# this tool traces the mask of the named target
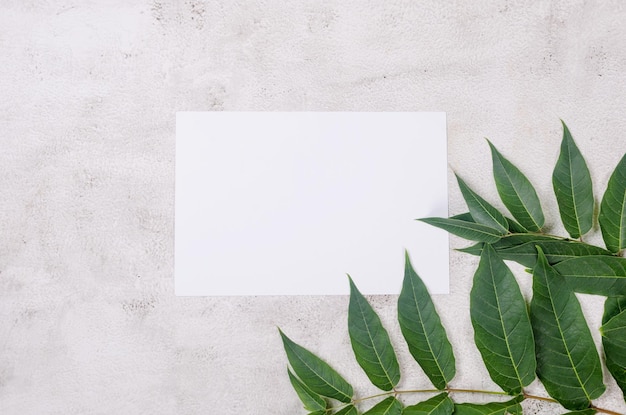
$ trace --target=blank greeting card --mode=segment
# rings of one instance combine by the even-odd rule
[[[176,121],[175,257],[175,287],[177,296],[241,295],[316,295],[349,293],[348,273],[364,294],[399,294],[403,277],[404,251],[408,251],[415,268],[433,293],[448,293],[448,233],[414,220],[419,217],[436,216],[447,217],[447,195],[446,124],[445,113],[427,112],[412,113],[304,112],[179,112]]]

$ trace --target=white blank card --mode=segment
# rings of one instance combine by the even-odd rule
[[[399,294],[404,271],[404,253],[406,248],[416,270],[433,293],[447,293],[449,288],[448,238],[445,232],[414,220],[421,217],[436,216],[447,217],[447,154],[445,113],[271,112],[179,112],[176,121],[175,257],[175,289],[178,296],[241,295],[317,295],[349,293],[348,273],[364,294]]]

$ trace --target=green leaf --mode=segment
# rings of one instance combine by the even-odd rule
[[[475,335],[475,342],[481,354],[492,380],[506,392],[512,395],[521,393],[523,387],[531,383],[535,378],[536,365],[533,334],[527,310],[527,306],[514,276],[510,270],[498,256],[493,248],[488,243],[483,250],[477,270],[474,276],[473,285],[470,295],[470,313]]]
[[[378,316],[366,299],[359,291],[349,276],[350,288],[350,297],[348,317],[348,328],[352,346],[358,363],[363,369],[372,383],[379,388],[386,391],[392,390],[400,380],[400,371],[398,362],[387,332],[383,326]]]
[[[455,249],[456,251],[465,253],[477,256],[480,256],[484,247],[487,244],[480,242],[477,243],[464,248],[457,248]]]
[[[398,319],[402,333],[408,345],[409,351],[424,371],[435,387],[439,389],[444,389],[455,374],[455,360],[452,347],[425,285],[413,268],[407,252],[405,256],[405,271],[402,289],[398,301]]]
[[[601,329],[601,333],[604,338],[608,339],[626,346],[626,310],[619,313],[602,325]]]
[[[504,236],[501,240],[494,244],[493,243],[494,249],[499,250],[511,248],[527,243],[538,243],[546,241],[567,241],[566,239],[552,236],[544,235],[533,233],[518,233]],[[536,255],[536,249],[535,251],[535,257]]]
[[[496,402],[485,404],[472,404],[470,403],[454,404],[454,415],[504,415],[509,414],[518,415],[522,415],[522,408],[520,402],[524,400],[523,396],[518,396],[511,400],[504,402]]]
[[[293,374],[289,369],[288,372],[289,378],[292,385],[303,404],[305,409],[312,411],[318,411],[326,409],[326,403],[324,399],[319,395],[311,390],[298,379]]]
[[[403,407],[402,403],[392,396],[390,396],[376,405],[362,415],[401,415]]]
[[[311,412],[307,415],[325,415],[329,412],[326,410],[318,410],[320,411]]]
[[[418,220],[439,228],[443,229],[453,234],[469,240],[485,242],[491,243],[496,242],[501,238],[501,233],[496,229],[483,225],[458,219],[446,218],[440,218],[432,217],[430,218],[422,218]]]
[[[465,213],[458,214],[450,217],[450,219],[454,219],[461,220],[466,222],[470,222],[475,223],[475,221],[472,216],[469,212],[463,212]]]
[[[554,265],[554,269],[565,278],[572,289],[576,292],[607,296],[611,296],[626,295],[626,258],[610,256],[601,256],[593,255],[569,259],[558,263]]]
[[[507,220],[509,232],[514,233],[527,233],[529,229],[527,229],[520,224],[514,220],[507,217],[505,217]]]
[[[516,167],[499,152],[492,143],[488,141],[492,153],[493,171],[495,181],[498,192],[502,201],[517,221],[525,228],[531,231],[539,232],[544,224],[544,217],[539,199],[534,188],[530,182],[517,167]]]
[[[339,411],[334,414],[337,415],[358,415],[358,412],[355,406],[351,405],[348,405]]]
[[[560,215],[565,228],[572,238],[579,238],[590,230],[593,224],[594,202],[591,177],[586,162],[575,143],[567,126],[563,123],[563,138],[561,144],[560,153],[552,177],[553,187],[559,208]]]
[[[529,231],[523,227],[518,223],[516,221],[505,216],[505,219],[507,223],[508,232],[513,233],[526,233]],[[450,217],[450,219],[456,219],[468,222],[476,222],[472,216],[469,212],[466,212]]]
[[[612,318],[626,309],[626,296],[609,296],[606,300],[602,322],[603,326],[605,324]]]
[[[406,407],[402,413],[402,415],[449,415],[453,413],[454,409],[454,405],[447,393],[442,393],[427,400],[411,406]]]
[[[306,349],[292,341],[279,329],[287,357],[295,373],[308,388],[317,394],[347,403],[351,402],[353,394],[353,388],[333,369],[326,363],[318,357]]]
[[[477,223],[496,229],[502,236],[508,232],[508,223],[505,217],[494,207],[476,193],[457,175],[456,176],[459,187],[468,207],[473,220]]]
[[[609,251],[616,253],[626,247],[626,153],[620,161],[612,174],[610,178],[600,206],[599,222],[605,244]]]
[[[592,400],[600,396],[606,390],[602,380],[602,369],[599,357],[595,349],[595,345],[576,296],[560,274],[555,271],[549,264],[541,249],[537,247],[539,258],[533,273],[533,296],[530,307],[531,320],[534,332],[537,357],[537,373],[547,392],[567,409],[578,410],[588,408]]]
[[[576,241],[569,240],[542,235],[532,234],[514,234],[504,236],[498,242],[491,244],[502,259],[514,261],[529,268],[533,268],[537,260],[537,255],[536,246],[541,247],[551,265],[569,259],[583,256],[598,255],[612,256],[611,252],[599,247]],[[466,248],[458,249],[459,251],[475,255],[481,255],[483,245],[478,244]]]
[[[609,297],[605,302],[605,308],[602,321],[603,325],[601,329],[603,346],[606,365],[608,370],[622,391],[626,401],[626,338],[623,333],[626,322],[626,296],[620,297]],[[621,325],[622,331],[621,335],[615,328],[619,328]]]

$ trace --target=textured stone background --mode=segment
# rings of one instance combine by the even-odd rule
[[[626,78],[626,11],[623,1],[395,1],[367,2],[352,0],[296,1],[51,1],[0,0],[0,172],[0,414],[303,414],[288,381],[277,326],[328,360],[364,394],[374,391],[351,355],[345,320],[347,297],[178,298],[173,295],[174,115],[177,110],[447,111],[450,166],[492,202],[497,202],[485,137],[522,168],[540,192],[553,232],[561,232],[549,180],[561,136],[560,117],[568,123],[591,168],[597,196],[626,147]],[[435,298],[455,347],[459,364],[456,386],[492,388],[471,341],[467,297],[476,259],[451,253],[452,294]],[[427,387],[428,382],[407,353],[395,321],[395,296],[371,298],[391,333],[405,369],[402,387]],[[623,401],[613,382],[607,380],[610,392],[597,403],[626,411]],[[599,298],[582,298],[592,325],[597,326],[602,304]],[[450,208],[452,214],[466,209],[451,179]],[[560,413],[558,406],[527,404],[529,412]],[[516,268],[528,291],[528,278]],[[466,243],[452,237],[452,248]]]

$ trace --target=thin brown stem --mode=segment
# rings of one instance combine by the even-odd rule
[[[468,389],[450,388],[446,388],[446,391],[453,393],[455,392],[460,393],[472,393],[485,394],[496,395],[507,396],[509,395],[505,392],[495,391],[488,391],[480,390]]]
[[[396,396],[402,394],[436,393],[446,392],[451,393],[467,393],[504,396],[510,396],[506,392],[471,389],[455,388],[445,388],[444,390],[432,389],[425,389],[395,390],[352,400],[351,404],[356,404],[368,400],[392,395]],[[558,404],[558,401],[552,398],[523,393],[524,399],[535,400]],[[626,415],[618,412],[592,405],[590,408],[598,412],[610,415]],[[331,408],[328,410],[338,410],[350,404],[343,404],[335,408]]]
[[[354,404],[367,400],[376,398],[386,396],[392,395],[398,393],[397,391],[390,391],[388,392],[382,393],[365,397],[356,399],[353,399],[352,402]]]
[[[553,403],[558,403],[557,401],[551,398],[533,395],[528,394],[524,393],[523,395],[525,399],[530,399],[548,402]]]
[[[618,412],[602,408],[598,407],[592,405],[591,408],[598,412],[600,412],[611,415],[625,415]]]

